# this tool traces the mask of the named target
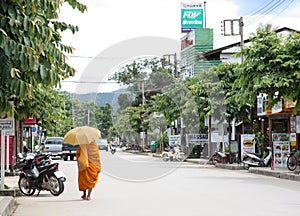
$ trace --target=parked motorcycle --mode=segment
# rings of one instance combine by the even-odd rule
[[[216,151],[209,159],[208,161],[213,164],[220,163],[224,163],[222,164],[228,163],[232,164],[233,163],[239,163],[239,158],[238,153],[228,152],[222,153],[224,152]]]
[[[258,154],[254,153],[244,152],[244,156],[242,162],[244,164],[244,168],[247,169],[248,169],[251,167],[262,167],[269,166],[271,162],[272,153],[272,149],[269,147],[268,146],[265,150],[267,154],[263,157],[263,152],[262,154]]]
[[[58,163],[54,163],[51,158],[51,155],[47,154],[38,154],[30,153],[25,156],[19,154],[20,159],[18,163],[13,167],[16,171],[20,171],[20,174],[18,182],[18,186],[20,190],[23,194],[27,196],[32,196],[38,189],[38,196],[41,190],[45,190],[50,191],[51,195],[57,196],[61,194],[64,190],[64,183],[66,180],[64,173],[58,169]]]

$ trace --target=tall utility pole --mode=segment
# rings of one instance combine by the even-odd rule
[[[244,45],[244,37],[243,28],[244,26],[243,17],[240,17],[240,19],[228,19],[223,21],[223,29],[222,29],[224,37],[225,36],[235,36],[240,35],[241,39],[240,44],[241,49]],[[243,55],[241,58],[241,61],[243,61]]]
[[[166,57],[168,57],[168,61],[169,65],[171,63],[170,58],[172,55],[174,59],[174,78],[179,78],[177,67],[177,62],[178,64],[177,58],[177,54],[175,53],[173,54],[165,54],[163,55],[164,59]],[[177,118],[174,122],[174,124],[175,132],[171,132],[172,134],[174,134],[172,133],[177,134],[178,130],[178,123]]]
[[[243,17],[238,18],[240,19],[229,19],[225,20],[222,22],[223,26],[221,27],[223,27],[222,31],[224,36],[235,36],[240,35],[240,49],[241,47],[241,50],[244,45],[244,35],[243,28],[244,26]],[[233,120],[232,125],[232,130],[230,131],[234,131],[235,134],[235,120]],[[232,137],[228,139],[235,140],[235,137],[232,136]],[[241,62],[243,62],[243,55],[241,55]]]
[[[244,45],[244,36],[243,33],[244,35],[243,30],[244,25],[243,18],[244,17],[240,17],[239,26],[240,32],[241,42],[240,43],[241,49]],[[241,57],[241,62],[243,62],[243,54]]]

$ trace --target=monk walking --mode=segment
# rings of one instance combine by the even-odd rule
[[[80,144],[77,150],[76,156],[77,160],[78,170],[78,182],[79,190],[83,192],[83,195],[80,197],[84,200],[91,200],[91,192],[98,180],[98,175],[101,171],[101,167],[100,156],[98,146],[96,143],[97,142],[93,142],[89,144]]]

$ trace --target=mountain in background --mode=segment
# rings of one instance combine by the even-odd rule
[[[79,99],[82,103],[90,101],[95,101],[98,107],[103,106],[107,103],[111,104],[115,111],[116,110],[119,108],[118,99],[119,95],[123,93],[124,93],[128,92],[123,90],[125,89],[118,89],[118,90],[110,92],[106,92],[100,93],[102,92],[95,93],[81,94],[77,94],[73,93],[71,94],[73,98],[75,98]]]

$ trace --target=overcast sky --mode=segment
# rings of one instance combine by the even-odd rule
[[[76,76],[67,81],[78,80],[81,74],[92,60],[100,53],[114,45],[126,40],[138,37],[149,36],[165,37],[179,41],[182,36],[180,22],[180,2],[198,2],[196,1],[164,0],[115,0],[111,1],[105,0],[78,0],[88,6],[88,12],[83,14],[73,10],[68,6],[64,6],[61,11],[60,16],[60,20],[79,26],[79,31],[74,35],[68,33],[63,35],[63,39],[65,44],[73,46],[75,50],[72,57],[69,57],[68,63],[79,71]],[[277,27],[288,27],[300,30],[300,0],[206,0],[206,6],[207,28],[214,28],[214,49],[240,40],[239,36],[229,37],[221,36],[221,21],[225,19],[235,19],[243,17],[245,25],[244,30],[246,39],[251,32],[254,32],[260,23],[264,24],[269,23]],[[68,82],[63,82],[63,90],[72,91],[76,88],[76,83]]]

